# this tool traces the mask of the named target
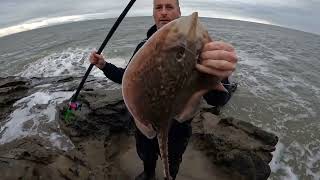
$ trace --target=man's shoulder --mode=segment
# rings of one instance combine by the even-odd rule
[[[148,40],[156,31],[156,26],[154,25],[150,27],[147,33],[147,37],[140,42],[137,46],[135,51],[134,54],[145,44]]]
[[[138,50],[139,49],[146,43],[148,39],[147,38],[143,40],[138,44],[136,49]]]
[[[143,40],[136,46],[136,48],[134,52],[133,55],[135,55],[139,49],[143,46],[148,39],[147,38]]]
[[[147,39],[149,39],[157,30],[157,29],[156,25],[154,25],[150,27],[147,33]]]
[[[143,44],[147,42],[148,38],[146,38],[142,40],[139,44]]]

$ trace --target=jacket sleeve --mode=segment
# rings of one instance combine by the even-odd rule
[[[229,92],[225,92],[214,90],[210,91],[203,96],[206,101],[209,105],[216,106],[222,106],[226,104],[229,100],[231,97],[231,92],[230,92],[228,87],[226,87],[230,84],[228,78],[222,81],[222,83],[224,86],[228,91]]]
[[[122,82],[122,78],[125,71],[125,69],[124,68],[120,68],[116,66],[111,63],[106,63],[105,67],[102,70],[106,77],[116,83],[121,84]]]
[[[106,77],[116,83],[121,84],[122,84],[122,79],[126,68],[120,68],[116,66],[111,63],[106,63],[106,64],[102,70]],[[131,58],[130,59],[129,64],[133,57],[136,53],[143,45],[146,41],[147,40],[145,40],[140,43],[139,43],[134,52]]]

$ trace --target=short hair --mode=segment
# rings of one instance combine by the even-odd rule
[[[176,0],[176,3],[178,7],[180,7],[179,2],[179,0]]]

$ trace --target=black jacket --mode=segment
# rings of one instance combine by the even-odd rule
[[[204,95],[204,99],[208,102],[207,103],[213,106],[222,106],[226,104],[230,98],[231,96],[231,92],[227,93],[228,92],[224,92],[212,90],[213,91],[210,91]],[[102,70],[107,78],[108,78],[116,83],[122,84],[122,80],[124,72],[125,72],[125,68],[120,68],[108,62]],[[134,52],[129,62],[130,62],[132,58],[135,54],[144,44],[157,30],[156,26],[154,25],[148,30],[147,37],[146,39],[139,43]],[[228,88],[226,87],[230,84],[228,78],[222,81],[222,82],[226,88],[227,90]]]

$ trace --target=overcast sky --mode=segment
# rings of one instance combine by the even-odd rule
[[[320,0],[265,0],[267,1],[258,0],[180,0],[182,12],[183,15],[187,15],[194,11],[198,11],[200,16],[233,19],[243,20],[277,25],[314,33],[320,34]],[[47,0],[0,0],[0,32],[5,29],[13,31],[7,27],[16,27],[27,22],[36,22],[40,20],[67,16],[70,21],[74,19],[80,18],[80,16],[86,14],[87,19],[111,17],[117,17],[125,7],[129,0],[55,0],[51,1]],[[153,0],[138,0],[128,16],[148,16],[152,15],[152,4]],[[56,23],[57,19],[51,21]]]

